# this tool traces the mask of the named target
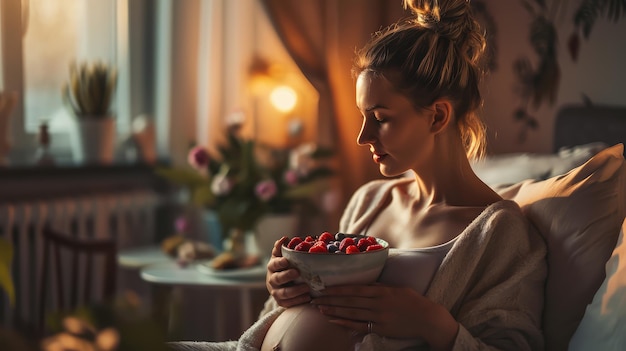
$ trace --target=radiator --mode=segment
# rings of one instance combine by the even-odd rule
[[[16,320],[28,324],[35,323],[38,319],[38,300],[42,270],[43,248],[42,230],[45,225],[69,234],[80,237],[115,238],[119,249],[131,246],[153,242],[155,233],[155,212],[163,200],[158,193],[144,190],[134,192],[112,193],[66,198],[32,200],[27,202],[0,203],[0,235],[13,245],[14,255],[11,269],[16,291],[16,304],[12,308],[4,293],[0,293],[1,302],[0,309],[0,323],[9,327],[14,325]]]

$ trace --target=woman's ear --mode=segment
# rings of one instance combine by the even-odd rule
[[[446,129],[453,117],[453,109],[451,103],[447,100],[441,99],[436,101],[431,105],[434,113],[433,118],[431,122],[431,132],[436,134]]]

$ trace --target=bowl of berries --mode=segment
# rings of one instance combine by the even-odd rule
[[[313,296],[317,294],[327,286],[351,284],[367,284],[375,282],[383,268],[389,252],[389,244],[384,240],[371,236],[340,233],[332,234],[328,232],[324,232],[317,236],[295,236],[289,239],[281,248],[282,255],[294,266],[300,271],[301,279],[311,287]]]

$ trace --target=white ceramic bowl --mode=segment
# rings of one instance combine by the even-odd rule
[[[290,249],[285,246],[281,247],[282,256],[287,258],[289,262],[299,270],[302,280],[306,282],[312,289],[312,295],[316,296],[322,290],[327,286],[353,284],[367,284],[375,282],[380,274],[383,268],[389,252],[389,244],[384,240],[376,238],[377,242],[383,246],[383,249],[373,251],[350,254],[322,253],[311,253]],[[363,236],[353,235],[348,235],[358,239]]]

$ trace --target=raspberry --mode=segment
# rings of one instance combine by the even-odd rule
[[[308,252],[309,249],[313,246],[311,242],[305,241],[303,241],[297,245],[294,249],[294,250],[299,251],[304,251]]]
[[[373,244],[375,245],[371,245],[367,247],[366,251],[373,251],[383,249],[383,246],[379,244]]]
[[[365,238],[362,238],[358,240],[357,246],[361,252],[366,251],[367,247],[371,245],[370,241]]]
[[[339,250],[343,252],[346,252],[346,248],[351,245],[355,245],[354,239],[351,237],[345,237],[341,242],[339,246]]]
[[[375,245],[373,244],[378,244],[378,243],[375,237],[369,236],[365,237],[366,240],[369,240],[367,241],[371,243],[369,244]]]
[[[313,236],[307,235],[309,236],[306,236],[304,241],[310,242],[314,242],[316,241],[315,238],[311,237]]]
[[[359,253],[361,252],[357,246],[355,245],[350,245],[345,249],[346,254],[352,254]]]
[[[316,241],[312,243],[314,247],[315,246],[326,246],[326,244],[322,241]]]
[[[302,238],[295,236],[297,237],[293,237],[289,242],[287,246],[290,249],[294,249],[297,245],[303,241]]]
[[[310,253],[324,253],[328,252],[328,251],[325,245],[322,242],[322,245],[318,245],[316,244],[311,247],[308,251]]]
[[[322,242],[328,243],[333,240],[334,240],[334,236],[328,232],[323,232],[318,238],[319,241],[324,241]]]

